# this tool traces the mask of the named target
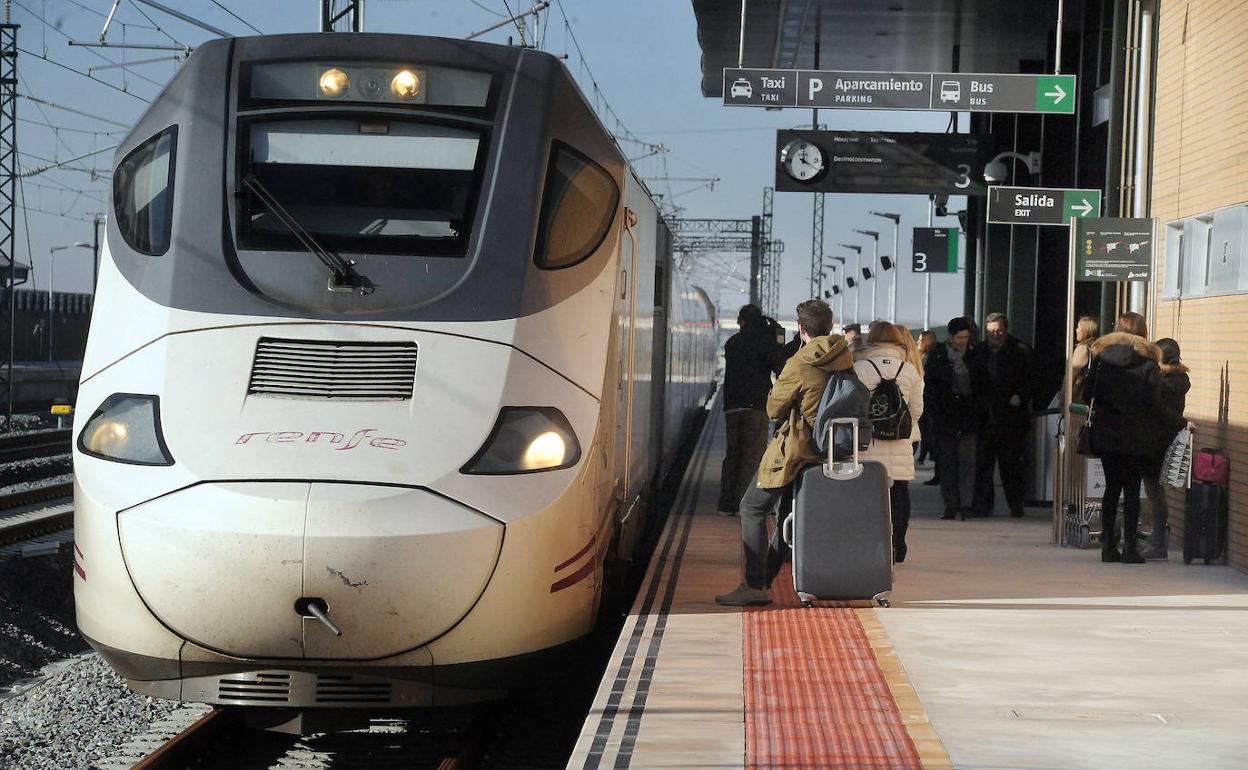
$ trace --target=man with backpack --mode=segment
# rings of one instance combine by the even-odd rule
[[[718,604],[731,606],[764,605],[772,602],[768,589],[788,553],[778,528],[769,543],[767,533],[767,515],[777,504],[803,468],[821,460],[812,440],[819,408],[828,380],[834,372],[853,369],[853,356],[843,337],[831,334],[833,312],[823,300],[813,299],[797,305],[797,319],[803,346],[785,365],[767,400],[767,415],[777,422],[776,431],[764,454],[756,475],[740,503],[741,527],[745,561],[743,582],[733,591],[714,597]]]
[[[869,449],[859,455],[862,461],[875,461],[884,464],[890,481],[889,491],[892,523],[894,563],[904,562],[907,553],[906,534],[910,517],[910,500],[908,485],[915,476],[913,446],[920,439],[919,420],[923,413],[923,380],[915,361],[910,361],[904,332],[898,326],[878,320],[869,327],[865,350],[856,355],[854,370],[859,380],[871,392],[868,404],[873,434]]]

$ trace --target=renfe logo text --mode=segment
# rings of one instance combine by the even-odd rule
[[[370,438],[369,434],[376,432],[376,428],[358,429],[348,440],[343,433],[324,431],[303,432],[297,431],[258,432],[241,434],[236,440],[234,444],[248,444],[254,437],[257,443],[262,440],[267,443],[317,443],[342,444],[333,448],[337,451],[352,450],[366,441],[368,446],[383,449],[396,450],[406,445],[407,441],[395,438],[383,437]],[[255,438],[264,436],[264,439]]]

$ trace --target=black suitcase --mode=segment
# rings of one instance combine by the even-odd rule
[[[859,462],[855,418],[832,420],[832,425],[846,421],[854,424],[853,454],[847,462],[835,461],[807,468],[799,476],[792,514],[784,522],[783,537],[792,549],[794,586],[799,598],[806,603],[816,600],[873,600],[886,607],[892,584],[892,540],[890,502],[887,471],[880,462]]]
[[[1189,565],[1193,559],[1203,559],[1206,564],[1224,557],[1226,545],[1228,514],[1228,489],[1216,483],[1194,481],[1187,493],[1184,532],[1183,561]]]

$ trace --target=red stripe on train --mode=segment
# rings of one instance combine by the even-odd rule
[[[560,580],[555,582],[550,589],[550,593],[554,593],[567,588],[589,577],[594,571],[596,564],[596,560],[590,560],[575,572]]]
[[[554,572],[558,572],[574,563],[586,554],[596,542],[597,536],[593,534],[587,544],[583,547],[574,555],[563,562],[554,568]]]

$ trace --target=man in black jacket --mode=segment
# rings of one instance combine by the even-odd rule
[[[1003,313],[991,313],[986,320],[987,341],[978,351],[980,362],[987,371],[990,384],[988,395],[988,423],[977,444],[973,515],[980,517],[992,516],[994,506],[994,466],[999,467],[1003,490],[1012,517],[1024,516],[1023,500],[1024,451],[1030,416],[1032,377],[1032,354],[1030,348],[1008,332],[1008,319]]]
[[[725,371],[723,387],[723,407],[726,415],[727,449],[721,472],[721,486],[718,504],[719,514],[727,516],[735,515],[746,487],[756,471],[767,443],[768,434],[767,397],[772,384],[771,374],[779,375],[784,363],[780,348],[759,306],[748,303],[739,310],[738,321],[741,329],[725,342]]]

